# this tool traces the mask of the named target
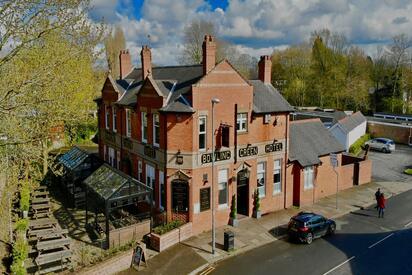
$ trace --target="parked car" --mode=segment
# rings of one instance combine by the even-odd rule
[[[395,149],[395,144],[393,140],[385,138],[375,138],[365,142],[365,145],[367,145],[371,148],[370,149],[382,151],[382,152],[387,153],[393,152]]]
[[[304,212],[300,212],[300,213],[292,217],[288,225],[288,230],[289,238],[293,239],[297,239],[302,242],[306,242],[307,244],[311,244],[314,239],[322,237],[326,235],[331,235],[335,232],[336,226],[335,221],[326,218],[320,215],[313,213]]]

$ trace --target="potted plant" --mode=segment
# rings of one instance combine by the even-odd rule
[[[254,204],[253,211],[253,217],[258,219],[261,218],[260,204],[259,189],[255,189],[253,197],[254,199],[253,206]]]
[[[229,223],[231,226],[236,227],[238,226],[237,214],[236,201],[236,196],[237,195],[233,194],[231,204],[231,208]]]

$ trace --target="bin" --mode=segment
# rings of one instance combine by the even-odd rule
[[[225,231],[224,234],[224,250],[229,251],[235,250],[234,249],[234,233],[231,231]]]

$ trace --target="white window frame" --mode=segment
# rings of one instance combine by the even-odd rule
[[[114,164],[115,166],[115,150],[113,148],[109,147],[108,148],[108,161],[110,165],[110,166],[115,167]]]
[[[259,190],[259,197],[261,198],[266,196],[266,162],[262,161],[264,162],[258,162],[256,168],[257,166],[257,187]],[[262,181],[263,179],[263,185],[261,186],[259,186],[259,180]]]
[[[199,116],[199,120],[198,133],[199,151],[205,151],[207,147],[207,117],[205,116]],[[201,148],[200,145],[200,140],[201,136],[204,136],[204,148]],[[204,120],[204,131],[201,131],[200,126],[201,128],[201,121]]]
[[[117,132],[117,109],[116,107],[112,107],[112,115],[113,121],[112,128],[113,132]]]
[[[159,114],[155,113],[153,115],[153,142],[154,146],[159,147],[160,141],[160,119]],[[157,134],[156,136],[157,131],[159,134],[159,139],[157,142],[156,139]],[[157,117],[157,122],[156,120]]]
[[[121,159],[120,155],[120,151],[117,151],[116,158],[116,168],[119,169],[120,169],[120,157]]]
[[[149,164],[146,164],[146,182],[145,180],[146,185],[152,188],[152,193],[153,205],[155,205],[156,198],[155,197],[155,188],[156,180],[155,175],[156,171],[155,167]]]
[[[131,124],[132,126],[131,119],[131,115],[132,111],[131,110],[126,108],[125,110],[126,114],[126,135],[127,137],[131,137],[131,131],[132,133]]]
[[[138,180],[142,182],[143,180],[143,162],[140,160],[137,161],[138,165],[138,176],[137,174]]]
[[[105,111],[105,125],[106,129],[109,129],[110,127],[109,123],[110,117],[110,107],[108,106],[106,106]]]
[[[219,209],[228,207],[228,169],[220,169],[218,173],[218,207]],[[226,194],[225,195],[226,201],[223,203],[220,202],[220,192],[223,190],[225,190]]]
[[[282,159],[276,159],[274,160],[273,175],[273,194],[278,194],[282,192]],[[279,182],[275,182],[275,175],[278,174],[279,174]]]
[[[141,135],[142,142],[147,143],[147,125],[147,113],[145,112],[141,112]]]
[[[304,190],[308,190],[313,188],[314,184],[314,167],[312,166],[306,166],[308,167],[304,167]]]
[[[237,113],[236,124],[236,128],[237,132],[247,132],[248,126],[248,113]],[[244,127],[242,127],[242,123],[244,123]]]

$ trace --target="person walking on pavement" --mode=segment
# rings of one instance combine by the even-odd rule
[[[386,200],[383,193],[381,193],[378,200],[378,217],[381,218],[381,217],[384,218],[384,212],[386,201]]]
[[[378,209],[379,208],[378,201],[381,194],[380,188],[378,188],[378,189],[375,193],[376,204],[375,209]]]

